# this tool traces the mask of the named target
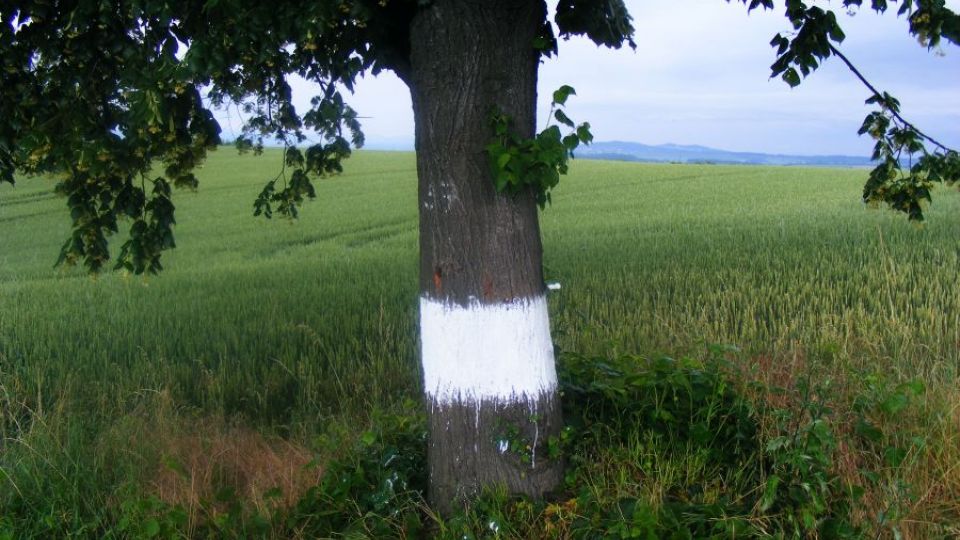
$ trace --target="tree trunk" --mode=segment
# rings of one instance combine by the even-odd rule
[[[536,204],[531,193],[516,197],[496,194],[485,147],[493,139],[490,116],[495,110],[509,115],[518,134],[529,138],[535,131],[538,55],[532,43],[546,15],[543,0],[436,0],[414,18],[411,27],[411,67],[408,79],[415,112],[420,221],[420,322],[422,362],[429,421],[429,500],[445,514],[486,487],[503,486],[511,493],[540,497],[557,486],[562,476],[562,462],[547,457],[547,443],[561,428],[556,376],[541,263],[542,252]]]

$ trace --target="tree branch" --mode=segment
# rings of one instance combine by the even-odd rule
[[[876,96],[884,100],[884,95],[873,85],[872,85],[844,54],[839,51],[832,43],[828,43],[831,53],[840,58],[852,73]],[[934,145],[945,151],[952,152],[957,152],[932,137],[923,132],[900,115],[899,112],[889,107],[885,107],[890,113],[895,118],[905,126]]]

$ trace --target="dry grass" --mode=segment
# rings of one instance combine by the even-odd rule
[[[929,410],[924,412],[923,418],[928,419],[929,427],[925,426],[930,443],[917,455],[915,460],[908,462],[902,474],[912,488],[914,499],[909,502],[902,523],[903,538],[928,538],[934,535],[960,539],[960,458],[960,388],[945,388],[934,392],[927,398]],[[932,411],[947,411],[938,415]],[[936,524],[946,524],[944,528]]]
[[[740,366],[741,380],[759,382],[761,387],[767,389],[781,389],[785,390],[795,388],[798,380],[809,370],[805,356],[798,353],[787,355],[781,355],[765,354],[756,356]],[[787,392],[772,392],[764,391],[752,397],[764,400],[768,406],[775,408],[788,408],[794,405],[792,395]]]
[[[188,530],[194,532],[201,525],[229,510],[230,505],[239,504],[243,514],[256,513],[265,516],[293,506],[319,481],[323,470],[315,464],[315,454],[302,443],[265,435],[240,423],[218,416],[198,416],[178,410],[167,392],[160,392],[144,401],[103,440],[101,444],[127,444],[119,451],[139,455],[143,473],[138,483],[145,492],[172,506],[181,506],[188,515]]]
[[[287,508],[295,504],[311,486],[316,485],[320,476],[320,469],[311,465],[313,456],[307,448],[289,441],[268,438],[248,428],[225,425],[215,419],[200,422],[187,432],[169,433],[161,443],[163,450],[163,463],[158,466],[149,484],[150,490],[166,503],[183,506],[191,516],[202,516],[211,509],[210,502],[216,500],[217,492],[226,489],[235,493],[238,500],[259,512],[266,514],[278,506]]]

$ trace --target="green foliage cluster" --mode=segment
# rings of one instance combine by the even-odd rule
[[[490,159],[493,181],[498,192],[515,196],[531,190],[541,209],[551,202],[551,190],[558,185],[560,176],[566,174],[569,169],[568,161],[579,144],[589,144],[593,139],[589,123],[575,124],[562,109],[570,95],[575,95],[575,89],[565,84],[552,94],[550,117],[571,130],[565,136],[558,125],[548,126],[533,138],[523,139],[511,133],[510,118],[500,113],[491,114],[491,121],[494,133],[494,141],[487,145],[486,152]]]
[[[874,94],[866,103],[879,105],[881,109],[868,114],[859,130],[860,135],[867,134],[876,141],[872,158],[879,163],[871,172],[863,192],[863,200],[872,205],[886,203],[893,209],[907,214],[910,220],[920,221],[924,220],[923,203],[931,201],[931,191],[935,183],[953,186],[960,182],[960,153],[942,146],[935,152],[928,152],[923,142],[927,137],[899,116],[900,105],[898,100],[884,92]],[[902,169],[905,161],[909,163],[907,170]]]
[[[860,135],[867,134],[877,141],[871,158],[877,162],[864,187],[863,200],[870,205],[886,204],[894,210],[905,213],[910,220],[923,221],[923,204],[931,200],[930,189],[935,182],[952,186],[960,181],[960,154],[921,131],[901,116],[899,101],[889,94],[876,89],[836,47],[846,38],[834,12],[799,0],[786,0],[786,15],[795,30],[789,38],[778,32],[769,43],[776,49],[777,59],[771,67],[772,76],[779,76],[793,88],[831,56],[837,56],[870,91],[870,97],[865,101],[869,105],[878,105],[879,109],[867,115],[859,131]],[[897,15],[908,17],[910,33],[923,45],[929,48],[937,46],[943,37],[954,44],[960,44],[960,15],[946,8],[942,0],[902,0]],[[761,6],[772,10],[773,0],[750,0],[748,10]],[[887,0],[873,0],[870,7],[878,13],[888,10]],[[858,9],[863,0],[843,0],[842,5],[849,10]]]
[[[851,487],[851,495],[858,499],[863,496],[863,487],[870,487],[887,493],[885,504],[875,517],[879,528],[889,530],[896,536],[900,535],[900,525],[912,504],[916,503],[918,496],[908,480],[901,473],[907,466],[915,464],[930,442],[927,434],[908,433],[899,435],[895,431],[904,423],[903,419],[918,403],[926,392],[926,385],[916,378],[905,382],[894,382],[875,373],[865,373],[862,377],[864,388],[853,400],[852,408],[856,416],[854,431],[859,444],[875,459],[875,468],[861,471],[864,485]],[[894,475],[884,476],[878,471],[893,471]]]
[[[220,141],[220,127],[212,115],[212,108],[234,102],[248,116],[238,146],[262,146],[264,136],[304,142],[304,130],[313,130],[325,141],[308,147],[309,162],[280,190],[268,185],[264,199],[279,204],[279,213],[295,213],[295,204],[310,190],[306,173],[336,169],[349,144],[341,132],[349,128],[354,145],[363,144],[355,114],[341,99],[338,84],[351,90],[355,78],[367,68],[377,72],[393,53],[391,26],[407,19],[391,17],[395,12],[412,9],[416,2],[314,2],[308,6],[257,4],[230,1],[166,2],[12,2],[0,8],[4,80],[0,112],[0,179],[13,183],[15,170],[29,174],[55,173],[61,180],[56,191],[66,196],[73,224],[72,234],[61,249],[60,263],[82,263],[91,271],[100,271],[111,258],[107,238],[118,231],[117,219],[131,219],[130,235],[117,257],[116,267],[138,272],[158,273],[161,252],[173,247],[174,210],[169,186],[196,188],[194,170]],[[291,72],[321,81],[323,90],[302,116],[293,108],[286,78]],[[153,172],[161,162],[162,177]],[[383,24],[356,24],[370,20]]]
[[[576,496],[576,514],[569,529],[575,539],[603,536],[615,538],[702,538],[746,532],[750,505],[742,500],[742,487],[759,481],[757,449],[759,445],[756,406],[738,392],[720,355],[705,361],[667,358],[649,359],[632,355],[594,357],[564,353],[559,373],[565,399],[564,416],[575,432],[566,452],[574,466],[568,474],[567,486]],[[613,460],[636,459],[640,484],[656,467],[669,466],[670,456],[694,450],[703,472],[713,476],[682,480],[669,488],[661,501],[654,503],[640,496],[588,489],[595,480],[591,464],[602,459],[608,448],[629,448]],[[718,478],[735,478],[740,482],[735,492],[714,497],[710,489]],[[656,458],[647,453],[653,449],[661,454]]]
[[[3,51],[3,98],[0,102],[0,177],[12,183],[14,169],[27,174],[55,174],[59,181],[56,191],[66,197],[73,225],[72,233],[61,249],[61,263],[82,263],[91,271],[100,270],[110,258],[106,237],[118,231],[117,219],[126,218],[132,220],[131,234],[119,256],[117,266],[151,272],[159,271],[157,251],[172,248],[173,207],[169,198],[169,186],[196,187],[193,170],[219,141],[220,129],[200,92],[203,83],[195,80],[177,54],[182,33],[170,26],[191,24],[186,21],[173,22],[162,2],[141,2],[122,9],[109,2],[87,2],[67,5],[53,2],[13,2],[0,7],[0,41]],[[150,174],[158,161],[162,166],[163,176]]]
[[[186,528],[188,521],[187,513],[182,507],[168,505],[154,496],[141,499],[126,499],[121,505],[121,516],[117,523],[116,532],[123,536],[139,539],[148,539],[155,538],[165,540],[174,540],[186,536],[183,532]]]
[[[798,381],[795,389],[774,388],[778,393],[796,389],[798,399],[796,405],[789,407],[774,407],[770,412],[776,427],[775,435],[765,442],[764,454],[767,459],[766,480],[758,506],[759,510],[777,515],[779,527],[795,536],[808,536],[814,531],[827,538],[854,537],[856,532],[849,521],[852,504],[851,490],[845,490],[834,475],[832,459],[836,448],[837,440],[831,424],[831,409],[827,404],[832,396],[828,386],[812,385],[808,377]]]
[[[641,428],[660,437],[674,437],[690,441],[706,450],[709,461],[725,467],[741,467],[743,461],[756,447],[756,428],[753,407],[739,396],[725,378],[722,363],[718,361],[704,363],[688,359],[676,360],[666,357],[653,360],[628,355],[611,358],[596,358],[573,354],[564,354],[560,372],[564,393],[571,405],[564,408],[564,416],[577,431],[579,440],[608,440],[617,436],[627,436]]]
[[[778,32],[770,43],[777,51],[777,60],[771,67],[773,76],[779,76],[792,87],[801,83],[801,76],[806,77],[819,67],[825,59],[839,52],[830,42],[840,43],[846,38],[834,12],[800,0],[784,0],[785,15],[795,30],[788,38]],[[902,0],[897,11],[898,16],[907,16],[910,32],[923,46],[936,47],[943,37],[955,44],[960,43],[960,16],[944,6],[943,0]],[[766,9],[774,9],[774,0],[739,0],[751,10],[761,6]],[[872,0],[870,8],[879,13],[885,12],[889,6],[888,0]],[[863,0],[842,0],[842,7],[852,12],[862,6]]]
[[[658,358],[653,360],[630,355],[597,358],[565,353],[561,365],[561,384],[567,404],[564,413],[568,423],[562,445],[571,465],[565,484],[566,493],[538,507],[525,500],[505,504],[502,495],[494,494],[473,510],[469,520],[475,537],[496,537],[477,525],[495,522],[510,533],[504,537],[635,538],[819,537],[832,538],[862,538],[868,533],[851,519],[864,487],[845,484],[836,475],[835,454],[838,436],[834,430],[835,415],[827,404],[838,396],[828,383],[814,383],[802,378],[793,387],[770,387],[743,379],[722,356],[733,349],[714,346],[708,360]],[[703,459],[702,477],[688,478],[669,489],[661,500],[625,496],[611,485],[598,484],[592,464],[613,457],[614,465],[635,471],[641,478],[659,467],[669,467],[671,453],[690,459],[691,450]],[[920,383],[911,382],[878,392],[866,391],[855,398],[863,407],[896,415],[906,410]],[[766,397],[785,394],[795,398],[788,406],[773,406]],[[891,527],[898,516],[892,512],[876,517],[880,528]],[[889,451],[896,447],[889,433],[876,437]],[[875,481],[877,473],[866,469],[860,471],[865,481]],[[617,453],[617,448],[640,449],[639,453]],[[645,453],[655,448],[658,454]]]
[[[425,520],[421,512],[423,497],[427,487],[426,436],[426,421],[419,401],[406,399],[397,412],[375,414],[371,423],[375,428],[364,433],[348,447],[342,447],[343,440],[328,440],[327,454],[335,452],[343,457],[323,465],[324,475],[318,486],[310,490],[298,503],[291,518],[295,530],[310,530],[310,536],[321,537],[395,538],[416,536],[425,530]]]
[[[785,537],[857,537],[857,531],[850,521],[851,502],[831,470],[835,440],[823,401],[811,399],[803,380],[794,388],[768,387],[742,380],[722,356],[733,349],[712,346],[712,356],[706,361],[661,359],[652,360],[631,356],[603,358],[565,357],[563,368],[566,395],[574,395],[574,407],[564,412],[584,423],[583,436],[571,438],[586,446],[575,451],[578,460],[589,459],[605,446],[643,432],[646,444],[680,454],[694,449],[710,476],[672,488],[659,506],[636,498],[619,499],[613,513],[603,497],[581,491],[577,507],[595,513],[587,518],[593,533],[622,538],[697,538],[765,536],[771,530]],[[799,393],[800,399],[789,408],[771,408],[765,398],[769,393]],[[717,493],[709,493],[718,480],[726,486]],[[745,396],[748,387],[753,398]]]
[[[569,0],[560,0],[556,6],[556,22],[561,31],[561,37],[567,38],[572,35],[587,35],[595,44],[619,49],[625,41],[631,48],[636,49],[636,45],[632,38],[634,31],[631,17],[627,10],[623,0],[601,0],[597,1]]]
[[[0,5],[0,69],[3,73],[0,104],[0,182],[14,183],[14,173],[57,175],[60,182],[56,191],[66,196],[73,226],[69,239],[62,245],[60,263],[84,265],[91,272],[101,271],[115,255],[117,267],[137,273],[159,273],[161,253],[173,247],[174,210],[169,187],[197,188],[194,170],[220,141],[220,127],[212,112],[215,108],[234,107],[243,121],[243,132],[236,142],[240,149],[262,149],[265,139],[290,147],[306,144],[304,161],[292,160],[293,173],[269,180],[254,203],[256,214],[296,217],[298,205],[312,194],[311,175],[338,172],[351,147],[364,144],[357,115],[342,99],[341,90],[352,91],[358,76],[390,70],[406,81],[411,80],[410,29],[413,18],[432,3],[428,0],[317,0],[305,4],[228,0],[59,2],[22,0]],[[562,1],[554,24],[544,18],[538,50],[547,55],[556,51],[556,36],[584,35],[597,43],[613,47],[630,40],[633,30],[623,0]],[[321,87],[305,112],[294,107],[289,79],[293,75],[315,82]],[[120,254],[111,254],[107,241],[124,218],[132,222],[131,233]]]

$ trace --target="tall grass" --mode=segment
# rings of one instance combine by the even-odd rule
[[[960,267],[960,222],[956,218],[960,200],[954,192],[939,192],[928,223],[921,229],[888,212],[867,210],[857,201],[864,171],[848,170],[743,167],[633,166],[614,163],[580,163],[575,175],[557,195],[556,206],[543,215],[547,265],[552,277],[564,282],[556,323],[570,330],[566,344],[578,351],[607,346],[608,342],[633,350],[661,349],[671,351],[705,342],[735,343],[758,355],[796,351],[823,356],[840,355],[888,363],[911,373],[939,372],[953,377],[960,362],[960,298],[956,269]]]
[[[264,182],[279,170],[279,152],[256,158],[224,150],[213,154],[200,174],[200,190],[176,193],[178,248],[165,256],[165,273],[149,279],[112,272],[93,278],[76,270],[51,267],[70,226],[63,200],[50,195],[50,181],[24,178],[16,187],[0,186],[0,346],[0,515],[31,531],[107,530],[122,492],[148,485],[159,457],[146,449],[178,446],[150,440],[155,416],[142,411],[170,401],[169,416],[217,419],[224,427],[245,426],[310,447],[313,435],[335,429],[355,432],[371,421],[370,411],[390,408],[418,393],[419,377],[416,354],[416,188],[414,159],[411,154],[363,152],[351,159],[346,175],[317,182],[318,198],[293,222],[252,218],[252,202]],[[695,355],[713,342],[739,345],[743,362],[774,383],[805,371],[854,384],[878,374],[893,381],[918,378],[926,383],[922,413],[906,432],[922,432],[931,438],[930,449],[908,474],[940,516],[960,512],[946,497],[960,494],[958,415],[960,350],[960,196],[941,189],[922,229],[889,212],[864,209],[858,197],[866,172],[859,170],[633,164],[577,161],[542,217],[547,278],[563,286],[549,297],[554,335],[560,349],[601,356],[621,353]],[[163,429],[152,436],[169,437],[177,429]]]

